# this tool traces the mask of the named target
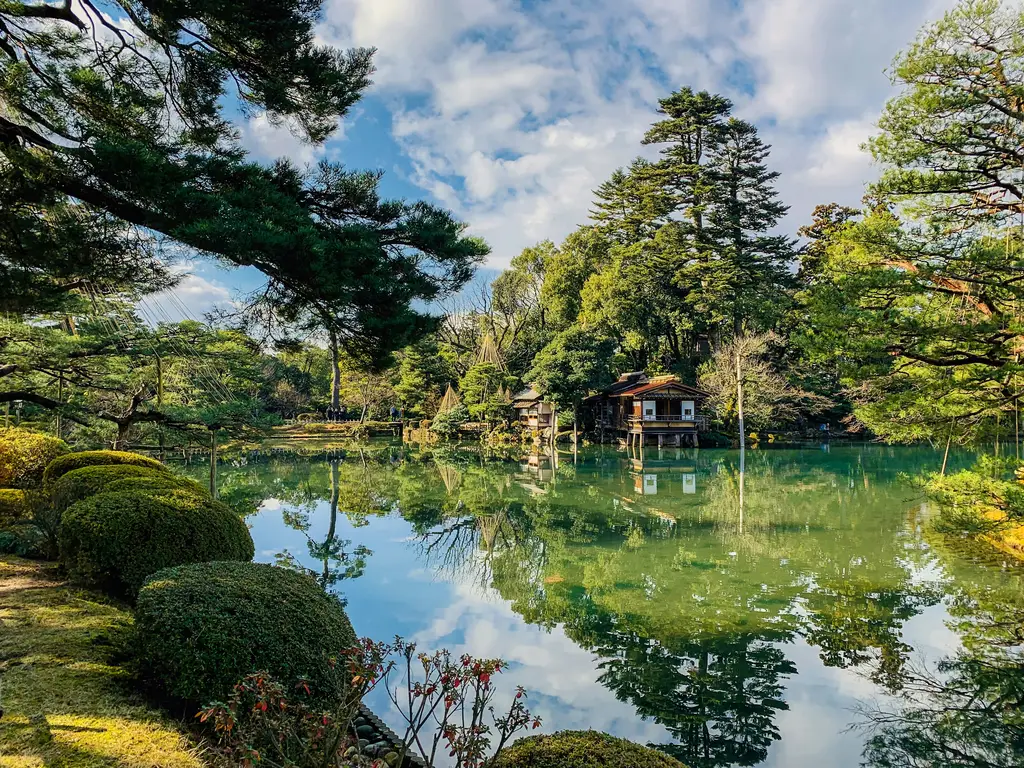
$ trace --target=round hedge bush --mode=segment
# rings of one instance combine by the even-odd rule
[[[66,443],[58,438],[17,428],[0,429],[0,487],[17,488],[30,488],[39,486],[43,479],[46,468],[56,459],[70,450]]]
[[[202,485],[190,479],[168,473],[148,473],[150,474],[129,477],[113,481],[105,487],[104,492],[114,493],[119,492],[143,492],[156,496],[183,493],[206,499],[210,498],[209,491]]]
[[[661,752],[596,731],[565,731],[554,734],[530,737],[517,741],[500,753],[495,763],[495,768],[686,768],[682,763]]]
[[[86,467],[102,465],[129,465],[149,468],[156,471],[169,472],[167,468],[160,462],[152,458],[139,454],[128,452],[100,450],[71,453],[59,457],[51,462],[45,468],[42,479],[44,485],[48,488],[66,473]]]
[[[161,478],[169,477],[168,473],[137,465],[122,464],[120,465],[97,465],[85,467],[68,472],[49,484],[48,488],[50,497],[55,509],[62,511],[77,502],[104,491],[113,483],[127,479],[149,478],[154,477]]]
[[[18,489],[0,489],[0,530],[18,522],[29,515],[29,507],[25,491]]]
[[[330,659],[340,659],[342,651],[355,645],[357,638],[338,598],[324,592],[317,583],[304,574],[268,564],[228,562],[209,562],[170,568],[151,575],[137,598],[133,648],[136,668],[143,682],[174,698],[200,704],[227,699],[232,687],[249,673],[264,670],[287,686],[301,676],[311,680],[314,695],[329,703],[344,687]]]
[[[250,561],[254,553],[254,545],[246,525],[232,509],[222,503],[187,492],[170,491],[156,495],[141,491],[101,493],[73,504],[63,514],[60,532],[60,561],[73,579],[102,588],[115,594],[131,596],[136,593],[148,575],[170,566],[214,560]]]

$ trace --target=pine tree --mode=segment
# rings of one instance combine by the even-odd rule
[[[783,310],[780,299],[791,282],[788,267],[794,256],[793,244],[787,236],[767,234],[777,225],[788,210],[779,200],[774,185],[780,174],[768,170],[765,164],[770,148],[761,141],[754,126],[733,117],[725,126],[715,147],[710,165],[710,189],[707,221],[711,239],[716,245],[717,257],[708,264],[710,277],[720,271],[715,283],[725,290],[720,299],[725,316],[731,312],[734,335],[742,334],[745,320],[759,327],[771,327],[771,318]]]

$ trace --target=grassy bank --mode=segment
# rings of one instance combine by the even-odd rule
[[[124,671],[113,663],[114,640],[131,622],[128,611],[96,594],[63,584],[52,566],[0,554],[0,694],[4,711],[0,724],[0,768],[30,768],[56,766],[64,768],[144,768],[198,768],[205,764],[200,752],[176,724],[131,694]]]

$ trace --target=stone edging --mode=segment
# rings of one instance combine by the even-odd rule
[[[400,752],[403,744],[401,738],[396,734],[377,716],[364,704],[360,704],[360,713],[377,732],[394,746],[396,751]],[[407,752],[401,768],[427,768],[426,761],[410,748]]]

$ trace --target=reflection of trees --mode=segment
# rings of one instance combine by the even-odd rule
[[[795,672],[781,645],[798,633],[819,649],[824,664],[872,669],[876,680],[897,689],[908,652],[899,635],[904,622],[938,599],[938,593],[912,583],[911,573],[928,562],[905,518],[892,512],[907,505],[904,492],[874,481],[875,472],[895,477],[897,468],[810,454],[811,461],[778,462],[770,452],[751,452],[742,476],[732,454],[688,455],[683,458],[699,477],[698,494],[635,495],[628,467],[613,454],[537,490],[537,478],[518,484],[515,467],[461,465],[458,481],[445,488],[447,518],[419,539],[430,562],[450,575],[495,588],[525,620],[545,626],[562,625],[569,638],[598,655],[602,684],[668,729],[678,743],[661,747],[691,766],[753,765],[765,759],[771,743],[779,737],[774,714],[783,708],[784,677]],[[659,468],[659,490],[679,482],[670,466]]]
[[[329,521],[327,534],[322,541],[314,539],[310,534],[311,523],[309,511],[305,509],[286,510],[282,513],[284,521],[288,526],[302,532],[306,536],[308,555],[323,565],[315,570],[303,566],[292,552],[284,550],[276,555],[275,560],[281,566],[308,573],[317,581],[324,590],[331,590],[341,581],[358,577],[363,574],[366,558],[373,553],[364,546],[358,546],[350,552],[351,541],[337,537],[337,522],[341,492],[339,480],[339,460],[333,459],[329,462],[330,490]]]
[[[819,583],[807,599],[808,615],[803,633],[807,642],[819,649],[821,659],[827,666],[847,668],[870,664],[870,679],[893,693],[902,687],[905,666],[912,648],[901,640],[900,629],[906,621],[941,599],[941,591],[922,585],[913,585],[900,581],[895,588],[877,588],[873,582],[852,577],[846,580],[832,579]]]
[[[899,707],[866,711],[864,720],[871,734],[864,753],[865,765],[875,768],[1018,768],[1024,765],[1024,608],[1021,597],[1024,592],[1024,572],[1005,573],[973,567],[968,562],[949,559],[947,563],[959,588],[950,606],[950,626],[959,633],[964,647],[959,652],[941,660],[933,669],[917,663],[904,672],[904,688]],[[936,550],[949,555],[941,543]]]
[[[338,512],[356,522],[398,511],[413,527],[421,561],[444,577],[497,590],[526,621],[547,627],[562,625],[569,638],[598,657],[602,684],[667,729],[678,743],[661,747],[691,766],[753,765],[764,759],[779,733],[775,722],[787,676],[795,673],[782,644],[801,635],[829,666],[861,668],[890,690],[925,693],[900,635],[905,622],[939,599],[939,590],[912,577],[935,563],[909,511],[912,493],[895,483],[898,473],[921,462],[913,450],[786,454],[783,460],[770,451],[748,451],[742,476],[734,453],[694,451],[679,456],[685,470],[666,462],[649,462],[659,474],[658,495],[638,495],[623,454],[613,451],[581,453],[581,462],[545,481],[515,463],[485,461],[479,453],[451,449],[426,451],[387,448],[352,451],[325,471],[324,463],[268,459],[237,468],[268,497],[285,501],[293,524],[309,536],[306,557],[315,560],[320,579],[329,580],[338,553],[311,537],[309,522],[318,501],[331,500],[327,542],[333,539]],[[897,732],[895,720],[877,748],[895,753],[915,728]],[[944,673],[981,681],[984,666],[949,667]],[[697,475],[697,493],[684,495],[680,474]],[[928,730],[926,713],[914,727],[935,741],[941,732]],[[999,701],[992,681],[989,692],[975,688],[982,700]],[[926,764],[885,762],[877,753],[877,766]],[[1012,701],[1012,690],[997,694]],[[231,483],[231,467],[221,473]]]
[[[776,711],[784,709],[782,678],[797,671],[778,644],[788,640],[788,632],[763,629],[760,633],[739,632],[717,635],[678,635],[663,642],[646,634],[643,619],[603,612],[582,596],[564,627],[571,639],[600,656],[601,681],[620,699],[632,703],[640,715],[665,726],[677,742],[658,746],[692,768],[711,766],[752,766],[764,760],[772,742],[781,737],[774,721]]]

